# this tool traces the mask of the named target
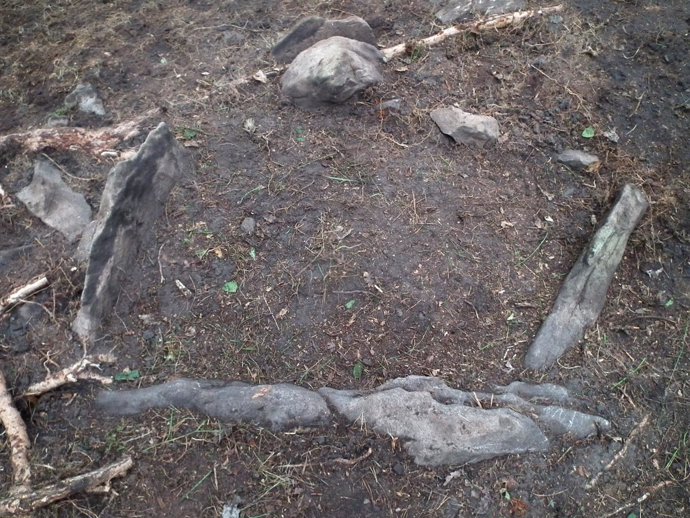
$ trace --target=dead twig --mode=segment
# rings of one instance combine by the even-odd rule
[[[6,431],[9,440],[11,453],[10,460],[13,471],[13,486],[11,492],[12,495],[28,489],[30,486],[30,480],[31,474],[28,456],[30,448],[30,443],[25,425],[18,411],[14,405],[8,390],[4,374],[0,371],[0,420]],[[2,508],[0,503],[0,513]]]
[[[652,487],[646,492],[641,496],[634,501],[624,505],[613,511],[603,516],[603,518],[611,518],[619,514],[632,508],[636,505],[640,504],[646,500],[655,493],[660,490],[674,483],[673,481],[668,480],[659,483]]]
[[[364,460],[370,456],[373,452],[372,448],[369,448],[367,452],[360,456],[354,459],[350,459],[338,458],[333,460],[334,463],[343,464],[343,465],[352,466]]]
[[[611,469],[611,467],[626,455],[628,449],[633,440],[649,422],[650,416],[648,413],[642,420],[634,430],[630,434],[628,438],[619,452],[615,454],[609,463],[584,486],[588,490],[594,487],[603,473]]]
[[[33,490],[26,488],[16,492],[9,497],[0,501],[0,516],[15,516],[19,513],[27,513],[46,506],[52,503],[68,497],[74,494],[85,490],[90,491],[107,484],[114,478],[125,474],[133,464],[133,460],[129,455],[117,461],[93,471],[63,480],[57,483]]]
[[[111,363],[115,360],[111,355],[107,354],[92,356],[86,356],[76,363],[57,372],[49,375],[43,381],[30,385],[22,395],[25,397],[30,396],[38,396],[69,383],[73,383],[79,380],[84,380],[89,379],[98,381],[103,384],[108,384],[112,383],[112,377],[106,377],[96,373],[85,371],[89,368],[95,368],[100,369],[100,363]]]
[[[126,121],[114,126],[92,130],[83,128],[71,127],[41,128],[22,133],[15,133],[0,137],[0,155],[14,146],[29,152],[40,152],[47,148],[53,148],[74,151],[80,151],[101,158],[105,156],[118,156],[114,149],[122,142],[140,134],[145,123],[159,114],[159,109],[153,109],[134,119]]]
[[[4,298],[0,303],[0,315],[17,304],[27,297],[48,286],[49,282],[47,277],[43,276],[32,281],[26,285],[14,291]]]
[[[446,29],[435,35],[419,40],[399,44],[395,46],[383,49],[382,52],[386,60],[389,61],[394,58],[405,54],[412,48],[419,46],[430,47],[440,43],[449,37],[463,33],[470,32],[482,32],[500,29],[516,24],[533,17],[560,11],[564,8],[561,4],[549,7],[545,7],[541,9],[529,10],[495,16],[474,22],[460,24]]]

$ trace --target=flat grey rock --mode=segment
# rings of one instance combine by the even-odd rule
[[[582,171],[586,170],[591,171],[597,168],[601,164],[598,156],[583,151],[575,150],[567,150],[557,155],[557,160],[575,171]]]
[[[101,99],[99,97],[95,88],[89,83],[80,84],[65,98],[64,105],[68,108],[78,107],[79,111],[100,116],[104,116],[106,112]]]
[[[383,62],[383,56],[377,48],[370,44],[338,36],[335,36],[318,42],[302,52],[293,60],[281,79],[282,94],[293,103],[304,108],[311,108],[331,103],[343,103],[359,92],[381,81],[380,66]]]
[[[193,167],[185,150],[177,142],[166,124],[162,122],[147,138],[135,156],[116,165],[109,173],[96,220],[85,230],[77,252],[77,260],[88,259],[85,282],[81,300],[81,307],[71,327],[84,342],[92,342],[103,318],[110,312],[143,241],[147,238],[154,224],[164,207],[171,189],[181,176]]]
[[[526,0],[451,0],[446,6],[439,10],[436,14],[437,19],[443,23],[452,23],[466,20],[478,16],[490,16],[508,13],[526,9]]]
[[[539,330],[525,357],[525,366],[532,369],[545,370],[555,363],[566,351],[576,345],[584,335],[585,331],[595,323],[605,303],[607,291],[624,253],[628,238],[648,207],[649,203],[645,194],[635,186],[626,183],[605,220],[579,258],[566,278],[554,303],[553,308]]]
[[[458,143],[474,146],[483,146],[488,143],[492,143],[497,141],[499,136],[499,129],[498,122],[492,117],[472,114],[455,107],[443,107],[433,110],[430,115],[432,119],[443,133],[450,136]]]
[[[331,414],[324,400],[315,392],[291,384],[261,385],[250,385],[242,383],[236,383],[220,385],[215,382],[180,379],[168,383],[141,389],[117,391],[103,391],[99,393],[96,402],[101,409],[112,415],[134,415],[151,409],[172,407],[193,410],[229,423],[250,423],[277,431],[283,431],[301,427],[326,426],[331,420]]]
[[[506,408],[487,410],[461,405],[439,403],[427,392],[409,392],[399,387],[363,395],[352,395],[324,387],[319,392],[336,412],[353,422],[359,422],[381,434],[402,438],[405,448],[417,464],[433,466],[471,463],[507,454],[548,450],[549,440],[530,418]]]
[[[18,199],[24,203],[30,212],[39,218],[46,224],[62,233],[70,242],[75,240],[80,236],[90,220],[92,212],[83,195],[75,192],[62,180],[61,171],[46,160],[37,160],[34,164],[34,171],[31,184],[17,193]]]
[[[319,41],[335,36],[340,36],[376,46],[376,38],[371,28],[366,21],[354,15],[343,19],[326,19],[316,16],[311,16],[302,19],[274,46],[271,52],[278,63],[289,63],[300,53]]]
[[[251,217],[247,217],[243,219],[240,228],[245,235],[251,235],[255,232],[256,228],[256,220]]]

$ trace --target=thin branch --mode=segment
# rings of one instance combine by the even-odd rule
[[[383,49],[382,52],[387,61],[404,54],[412,47],[419,46],[424,46],[429,47],[440,43],[449,37],[463,33],[470,32],[483,32],[500,29],[517,24],[527,19],[546,14],[557,12],[562,10],[563,6],[559,4],[551,7],[545,7],[541,9],[529,10],[495,16],[474,22],[465,23],[448,28],[435,35],[419,40],[399,44],[395,46]]]
[[[31,444],[27,432],[26,427],[21,416],[16,408],[8,391],[6,381],[2,372],[0,372],[0,420],[6,431],[10,445],[10,459],[13,471],[13,485],[12,494],[28,489],[30,485],[31,474],[28,456]]]
[[[638,498],[633,502],[630,502],[603,516],[603,518],[611,518],[640,504],[646,500],[655,493],[660,490],[674,483],[673,481],[668,480],[659,483],[652,487],[646,492]]]
[[[133,460],[129,455],[117,461],[93,471],[73,477],[33,490],[26,488],[13,494],[8,498],[0,501],[0,516],[15,516],[19,513],[27,513],[46,506],[54,502],[61,500],[79,492],[88,491],[108,483],[114,478],[125,474],[133,464]]]
[[[32,281],[28,284],[14,291],[4,298],[0,303],[0,315],[27,297],[48,286],[49,282],[47,277],[43,276]]]
[[[24,397],[29,396],[38,396],[59,387],[69,383],[73,383],[81,379],[89,379],[98,381],[104,384],[108,384],[112,383],[112,377],[107,377],[91,372],[84,372],[89,368],[95,368],[100,369],[99,363],[111,363],[115,360],[111,355],[103,354],[105,355],[87,356],[74,364],[48,376],[42,381],[31,385],[23,394]]]

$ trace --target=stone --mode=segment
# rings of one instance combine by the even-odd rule
[[[590,171],[588,172],[596,171],[600,165],[600,161],[598,156],[583,151],[575,150],[565,150],[557,156],[557,160],[577,172],[584,171]]]
[[[455,107],[443,107],[435,109],[430,113],[431,117],[443,133],[450,136],[458,143],[474,146],[483,146],[487,143],[493,143],[497,141],[499,136],[499,129],[498,122],[492,117],[472,114]]]
[[[85,83],[83,84],[79,84],[65,99],[64,103],[65,107],[70,108],[78,107],[79,111],[89,114],[93,114],[99,116],[105,116],[106,112],[102,102],[97,93],[96,89],[90,83]]]
[[[530,369],[545,370],[555,363],[566,351],[575,346],[584,335],[585,331],[595,323],[605,303],[608,289],[624,253],[628,238],[649,206],[648,200],[643,191],[631,184],[625,184],[606,219],[582,253],[566,278],[553,305],[553,309],[540,328],[525,357],[525,366]]]
[[[81,306],[72,327],[73,331],[86,343],[93,341],[103,318],[110,312],[143,241],[148,238],[153,225],[163,209],[171,189],[184,173],[191,170],[193,166],[186,151],[177,141],[166,124],[162,122],[146,139],[135,156],[118,164],[110,171],[102,197],[98,215],[85,231],[76,254],[77,260],[87,260],[85,283],[81,299]],[[132,291],[139,292],[139,286]]]
[[[312,108],[331,103],[343,103],[356,94],[382,80],[380,66],[383,62],[383,56],[379,50],[370,44],[338,36],[335,36],[318,42],[299,54],[293,61],[284,74],[281,80],[282,94],[293,103],[304,108]]]
[[[506,454],[548,450],[549,440],[531,419],[508,408],[492,409],[488,410],[455,404],[441,404],[426,391],[410,392],[398,387],[365,395],[322,387],[319,391],[332,409],[349,420],[370,428],[381,434],[400,438],[406,450],[419,465],[431,466],[472,463]]]
[[[443,23],[452,23],[460,21],[464,21],[470,18],[480,16],[491,16],[518,11],[526,8],[526,0],[451,0],[447,5],[436,13],[437,19]]]
[[[61,171],[49,162],[45,160],[37,160],[34,164],[34,171],[31,184],[17,193],[17,198],[25,204],[29,211],[39,218],[46,224],[62,233],[70,242],[74,241],[81,235],[91,218],[92,211],[82,194],[74,192],[62,179]]]
[[[216,382],[181,379],[142,389],[100,392],[95,403],[107,413],[120,416],[133,415],[155,408],[166,408],[172,406],[176,408],[193,410],[228,423],[250,423],[277,431],[284,431],[302,427],[327,426],[331,421],[331,414],[324,400],[317,393],[291,384],[259,385],[254,386],[243,383],[220,384]]]
[[[370,44],[376,47],[376,38],[369,24],[360,17],[352,16],[342,19],[332,19],[328,20],[315,16],[311,16],[302,19],[274,46],[271,52],[278,63],[290,63],[298,54],[320,41],[336,36],[340,36]]]
[[[247,235],[251,235],[254,234],[256,227],[256,220],[251,217],[245,217],[242,222],[240,228],[243,233]]]

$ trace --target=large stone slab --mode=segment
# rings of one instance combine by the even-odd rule
[[[151,229],[164,207],[171,189],[181,176],[193,167],[186,152],[177,142],[166,124],[162,122],[148,137],[135,156],[116,165],[109,174],[103,194],[97,218],[84,233],[77,254],[78,259],[88,259],[84,288],[81,299],[81,306],[72,328],[83,341],[89,342],[94,339],[102,320],[111,310],[143,241],[149,234]]]
[[[351,421],[357,421],[381,434],[394,436],[403,440],[404,447],[413,458],[417,464],[434,466],[448,464],[463,464],[487,459],[506,454],[548,450],[549,440],[532,420],[507,408],[487,410],[455,404],[444,404],[437,401],[427,391],[410,392],[398,387],[365,395],[324,388],[319,391],[333,409]]]
[[[17,193],[17,198],[25,204],[29,210],[46,224],[62,233],[70,241],[75,241],[81,234],[91,219],[91,208],[86,201],[83,195],[75,192],[63,181],[60,170],[45,160],[37,160],[34,164],[34,171],[31,184]]]
[[[450,136],[458,143],[481,147],[488,143],[493,143],[497,141],[499,136],[499,128],[498,123],[495,118],[489,116],[477,115],[466,112],[456,107],[441,107],[432,111],[430,115],[432,119],[443,133]]]
[[[338,36],[335,36],[318,42],[299,54],[288,67],[281,80],[282,93],[289,100],[300,107],[311,108],[331,103],[343,103],[356,94],[382,80],[380,66],[383,62],[383,56],[377,48],[370,44]]]
[[[171,382],[142,389],[118,391],[102,391],[97,398],[97,405],[107,412],[114,415],[134,415],[153,408],[164,408],[171,407],[193,410],[229,423],[250,423],[277,431],[283,431],[301,427],[323,426],[331,422],[331,414],[324,400],[315,392],[291,384],[259,385],[254,386],[243,383],[221,384],[215,382],[180,379]]]
[[[289,63],[300,53],[319,41],[335,36],[340,36],[376,46],[376,38],[371,28],[366,21],[354,15],[343,19],[326,19],[316,16],[311,16],[302,19],[274,46],[271,52],[278,63]]]
[[[464,21],[475,16],[490,16],[508,13],[526,9],[526,0],[452,0],[445,6],[436,13],[436,17],[443,23],[452,23],[460,21]]]
[[[554,303],[553,309],[539,330],[525,357],[525,366],[532,369],[543,370],[549,368],[569,349],[576,345],[584,335],[585,331],[595,323],[605,303],[607,291],[623,255],[629,237],[649,205],[647,198],[643,192],[635,186],[627,184],[622,189],[613,207],[603,223],[581,255],[566,278]]]

